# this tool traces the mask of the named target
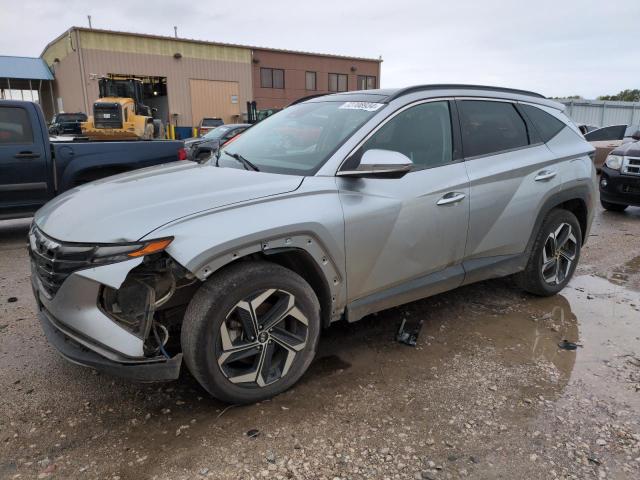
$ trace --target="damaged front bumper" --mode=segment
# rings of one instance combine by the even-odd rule
[[[31,277],[32,287],[39,311],[38,316],[48,340],[63,356],[72,362],[114,375],[140,381],[163,381],[176,379],[179,375],[182,359],[178,344],[171,350],[167,344],[171,335],[165,311],[161,312],[157,309],[175,297],[176,289],[190,284],[184,278],[184,271],[167,256],[158,254],[100,265],[90,262],[91,248],[84,245],[59,242],[32,228],[30,235]],[[174,338],[179,338],[179,322],[174,322]]]
[[[123,358],[119,361],[102,356],[87,346],[88,341],[77,336],[67,331],[52,317],[44,310],[40,310],[38,316],[44,332],[50,344],[55,347],[62,356],[69,361],[80,365],[93,368],[98,371],[108,374],[131,380],[143,382],[153,382],[174,380],[179,376],[182,360],[182,352],[171,358],[161,357],[140,359],[136,360]]]

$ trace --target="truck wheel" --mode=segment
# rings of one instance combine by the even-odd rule
[[[535,241],[525,270],[516,275],[516,279],[522,288],[530,293],[541,296],[550,296],[556,294],[566,286],[574,272],[580,256],[582,239],[581,228],[577,218],[569,211],[559,209],[552,210],[544,221]]]
[[[617,212],[621,212],[625,210],[628,206],[629,205],[618,204],[607,202],[603,200],[601,200],[601,204],[604,209],[611,211]]]
[[[239,262],[207,280],[194,295],[186,311],[181,332],[181,341],[185,362],[190,372],[211,395],[223,401],[237,404],[252,403],[269,398],[286,390],[296,383],[308,368],[316,353],[320,327],[320,306],[314,291],[304,279],[292,271],[278,265],[266,262]]]

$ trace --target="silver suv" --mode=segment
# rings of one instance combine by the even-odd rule
[[[280,393],[298,381],[313,360],[322,328],[342,318],[351,323],[378,311],[477,281],[514,274],[524,289],[536,295],[553,295],[563,288],[573,274],[592,221],[595,195],[595,172],[591,158],[593,149],[563,112],[563,106],[531,92],[498,88],[454,85],[432,85],[393,90],[377,90],[330,95],[302,101],[253,126],[203,164],[178,162],[109,178],[76,188],[52,201],[37,213],[29,235],[33,287],[48,340],[70,361],[144,382],[177,378],[183,358],[188,369],[209,393],[227,402],[255,402]]]

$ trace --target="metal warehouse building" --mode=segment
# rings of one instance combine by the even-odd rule
[[[91,113],[91,106],[98,97],[98,78],[106,76],[117,77],[135,77],[144,81],[144,103],[157,109],[159,118],[176,126],[188,127],[198,125],[202,117],[220,117],[227,123],[243,121],[247,113],[247,102],[255,101],[259,110],[284,107],[292,101],[305,96],[325,92],[375,88],[379,86],[381,60],[338,56],[217,43],[169,37],[72,27],[46,46],[41,56],[54,74],[53,91],[54,101],[41,101],[48,119],[56,111]]]

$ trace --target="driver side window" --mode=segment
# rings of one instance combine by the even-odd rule
[[[412,160],[416,170],[440,166],[452,162],[452,139],[451,118],[449,108],[449,102],[444,101],[421,103],[400,113],[385,124],[370,138],[363,145],[360,150],[359,155],[370,149],[379,149],[400,152]]]

